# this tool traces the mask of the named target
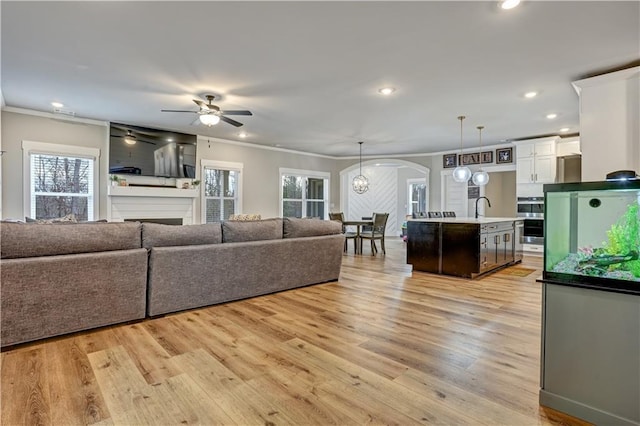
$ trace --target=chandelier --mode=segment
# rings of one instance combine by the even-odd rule
[[[359,194],[362,194],[368,191],[369,187],[369,182],[367,178],[362,174],[362,146],[363,142],[361,141],[357,143],[360,145],[360,153],[359,158],[360,170],[359,175],[353,178],[352,184],[353,191]]]

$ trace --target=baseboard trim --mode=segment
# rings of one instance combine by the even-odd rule
[[[584,404],[556,394],[541,389],[539,395],[539,403],[544,406],[555,409],[562,412],[598,425],[613,424],[620,426],[640,426],[640,419],[636,421],[618,416],[612,413],[607,412]]]

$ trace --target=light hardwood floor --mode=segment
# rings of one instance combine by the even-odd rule
[[[538,406],[541,285],[534,280],[541,274],[540,258],[525,258],[524,266],[537,270],[524,278],[500,272],[474,281],[415,272],[406,264],[404,244],[397,238],[387,239],[387,255],[371,256],[367,244],[364,255],[345,254],[339,281],[98,330],[20,346],[2,353],[1,382],[2,425],[95,425],[262,424],[392,424],[405,425],[425,423],[488,425],[585,424],[578,420]]]

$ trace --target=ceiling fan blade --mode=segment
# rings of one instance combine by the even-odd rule
[[[245,110],[225,110],[220,112],[225,115],[237,115],[250,116],[254,115],[249,111]]]
[[[195,125],[199,125],[201,123],[199,115],[190,125],[195,126]]]
[[[197,111],[181,110],[170,110],[164,109],[160,111],[163,112],[178,112],[193,113],[197,113]]]
[[[240,127],[244,125],[243,124],[239,122],[224,116],[225,115],[221,115],[220,118],[221,120],[226,122],[236,127]]]
[[[200,100],[193,99],[194,103],[195,103],[202,109],[209,109],[208,105],[204,102]]]

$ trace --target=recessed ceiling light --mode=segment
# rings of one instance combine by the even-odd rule
[[[569,131],[571,129],[567,127],[563,127],[565,128],[562,128],[558,131],[565,133]]]
[[[240,138],[244,138],[248,137],[248,134],[246,132],[242,131],[243,132],[239,132],[238,135]]]
[[[63,104],[59,102],[51,102],[51,105],[56,108],[60,108],[64,107],[64,104]]]
[[[549,114],[545,117],[549,119],[553,119],[557,118],[557,114],[553,113]]]
[[[520,0],[505,0],[501,2],[500,7],[505,10],[507,10],[512,9],[516,7],[520,4]]]
[[[385,87],[379,89],[378,92],[383,95],[389,95],[395,92],[396,89],[392,87]]]
[[[535,91],[531,91],[526,93],[523,95],[527,98],[533,98],[537,96],[538,92]]]
[[[167,138],[167,142],[173,142],[173,138]]]

